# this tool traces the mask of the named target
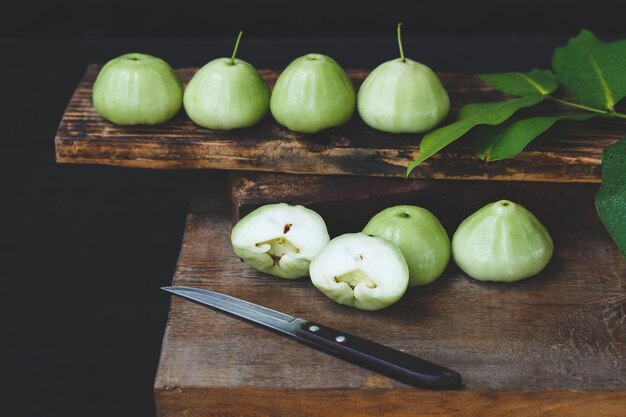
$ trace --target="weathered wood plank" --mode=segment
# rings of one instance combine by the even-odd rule
[[[327,417],[331,416],[354,417],[499,417],[507,416],[524,417],[621,417],[626,414],[626,391],[591,392],[587,391],[482,391],[478,390],[437,392],[409,389],[370,388],[361,390],[337,389],[299,389],[277,390],[266,388],[243,388],[237,391],[226,388],[212,388],[208,389],[169,387],[168,390],[158,391],[157,396],[159,417],[193,417],[197,416],[212,417],[237,416],[264,417]]]
[[[315,135],[298,134],[281,127],[269,117],[255,127],[229,132],[211,131],[192,124],[183,111],[169,123],[156,126],[119,127],[105,121],[95,112],[91,102],[91,88],[100,67],[92,64],[76,89],[58,129],[55,140],[57,161],[63,163],[103,164],[133,167],[167,169],[219,169],[321,174],[343,174],[394,177],[403,177],[407,164],[419,155],[419,135],[395,135],[378,132],[368,127],[356,116],[347,125]],[[600,182],[601,149],[621,138],[626,130],[626,121],[594,120],[581,125],[566,121],[538,140],[516,158],[499,162],[485,163],[478,159],[463,141],[445,150],[417,168],[413,176],[423,178],[486,179],[561,182]],[[471,102],[492,101],[504,98],[501,94],[486,86],[472,74],[448,74],[439,74],[450,94],[453,105],[451,119],[462,105]],[[363,70],[352,70],[348,72],[357,86],[369,72]],[[272,85],[277,76],[278,70],[262,70],[262,75]],[[186,83],[196,69],[182,69],[178,72]],[[536,110],[529,110],[532,114],[552,111],[555,105],[547,104]]]
[[[330,231],[336,234],[345,233],[363,227],[373,215],[394,203],[419,205],[437,213],[443,223],[450,226],[448,232],[453,233],[455,228],[468,214],[480,208],[488,202],[503,199],[508,199],[523,205],[541,218],[542,222],[551,229],[568,228],[575,222],[579,228],[600,226],[599,218],[593,207],[593,196],[598,188],[598,184],[578,184],[542,183],[518,181],[483,181],[451,180],[444,183],[438,180],[400,179],[331,175],[325,176],[251,172],[230,172],[231,192],[231,212],[233,223],[261,205],[279,202],[305,205],[317,211],[325,218]],[[550,196],[551,205],[546,204],[546,196]]]
[[[159,416],[262,416],[348,416],[355,415],[427,416],[434,415],[453,416],[622,416],[626,410],[626,315],[626,264],[605,231],[592,219],[594,184],[562,184],[564,191],[540,189],[530,198],[544,214],[565,195],[575,192],[580,200],[587,202],[550,219],[550,227],[555,243],[555,257],[546,270],[534,278],[512,284],[481,283],[470,279],[452,264],[434,285],[409,290],[400,302],[379,312],[363,312],[336,304],[315,289],[307,279],[290,281],[264,275],[251,270],[233,254],[229,238],[231,220],[219,205],[199,205],[199,210],[189,215],[174,284],[213,289],[357,334],[458,370],[464,376],[464,390],[457,392],[435,392],[411,389],[398,382],[301,345],[292,340],[187,301],[173,297],[155,385],[155,394]],[[262,174],[253,174],[247,183],[242,183],[244,176],[233,176],[233,197],[255,188],[259,204],[272,193],[307,189],[321,198],[320,208],[334,205],[333,198],[325,200],[313,178],[301,177],[305,186],[280,186],[276,181],[282,174],[265,181]],[[327,177],[323,181],[381,181],[372,188],[380,190],[407,184],[409,193],[422,194],[423,204],[454,195],[434,192],[433,184],[409,184],[400,180]],[[502,183],[502,188],[492,189],[489,183],[475,182],[474,199],[457,198],[446,205],[469,214],[469,205],[486,203],[510,183]],[[345,216],[346,227],[356,231],[363,225],[358,217]],[[353,211],[368,210],[369,199],[349,201]],[[447,229],[455,229],[454,216],[437,211]],[[337,183],[326,188],[334,192],[351,187]],[[384,196],[388,206],[399,202],[393,194]],[[327,210],[325,218],[341,215],[338,211]],[[440,192],[449,185],[455,182],[438,182]],[[251,206],[255,204],[251,193],[246,201]],[[273,190],[264,188],[274,180]]]

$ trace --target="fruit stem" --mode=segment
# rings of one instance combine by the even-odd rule
[[[236,53],[237,53],[240,41],[243,34],[243,31],[240,31],[235,44],[233,52],[231,58],[229,62],[230,65],[234,65],[235,61]]]
[[[405,56],[404,54],[401,36],[401,29],[402,23],[398,23],[397,28],[397,37],[400,54],[401,62],[406,62]]]

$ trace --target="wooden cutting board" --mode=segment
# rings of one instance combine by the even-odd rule
[[[623,417],[626,413],[626,263],[597,219],[593,204],[594,184],[533,184],[518,182],[450,181],[408,181],[380,178],[251,174],[233,174],[228,197],[220,184],[203,184],[188,217],[182,249],[173,283],[216,290],[365,337],[459,371],[465,380],[462,391],[431,391],[416,389],[304,346],[285,337],[176,297],[172,299],[155,386],[158,416],[398,416],[479,417],[512,416]],[[264,203],[280,201],[309,204],[326,218],[331,234],[360,230],[378,207],[410,202],[433,210],[451,234],[462,218],[487,203],[508,196],[531,209],[550,230],[555,243],[555,256],[547,268],[537,276],[514,284],[485,283],[472,280],[451,263],[442,277],[430,286],[410,289],[400,302],[379,312],[364,312],[334,303],[312,286],[308,279],[285,280],[255,272],[235,256],[230,245],[230,206],[236,218]]]
[[[96,113],[91,101],[91,89],[101,66],[91,64],[73,95],[58,129],[55,140],[57,161],[63,163],[103,164],[119,166],[166,169],[223,169],[318,174],[348,174],[373,176],[404,177],[407,164],[418,157],[421,135],[402,135],[386,134],[369,128],[356,116],[347,125],[314,135],[297,134],[280,126],[270,117],[252,128],[227,132],[204,129],[192,123],[183,111],[171,121],[157,126],[117,126],[105,121]],[[601,150],[626,135],[626,121],[596,119],[580,124],[566,120],[538,139],[516,158],[498,162],[484,163],[471,150],[466,139],[446,149],[415,169],[412,176],[422,178],[487,179],[563,182],[600,182]],[[505,96],[487,86],[474,75],[445,73],[439,75],[451,98],[452,110],[448,121],[452,120],[463,104],[502,100]],[[551,114],[558,109],[547,102],[536,109],[523,111],[519,114]],[[349,74],[357,88],[369,72],[364,70],[349,70]],[[261,70],[262,75],[271,86],[280,72],[275,70]],[[196,68],[178,69],[182,80],[187,83]]]

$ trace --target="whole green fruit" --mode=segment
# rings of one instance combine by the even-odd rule
[[[398,301],[407,290],[409,272],[405,261],[399,249],[390,242],[382,238],[361,233],[349,233],[337,237],[330,241],[313,259],[310,265],[310,275],[312,283],[328,297],[339,303],[364,310],[378,310],[386,307]]]
[[[314,211],[303,206],[294,206],[283,203],[265,205],[256,209],[244,217],[232,228],[231,241],[234,251],[242,260],[255,269],[262,272],[283,278],[292,279],[303,277],[309,275],[309,266],[311,259],[319,253],[330,240],[324,220]]]
[[[443,120],[448,114],[450,107],[449,97],[436,74],[427,66],[404,57],[400,36],[400,26],[398,26],[398,40],[400,48],[401,57],[397,59],[383,63],[373,70],[360,87],[358,95],[358,111],[360,116],[368,126],[382,131],[394,133],[418,133],[430,130]]]
[[[170,65],[162,59],[150,55],[135,53],[129,53],[111,60],[102,68],[93,86],[92,98],[96,111],[107,120],[120,125],[157,124],[165,122],[178,113],[182,104],[183,90],[181,81]]]
[[[453,236],[452,249],[454,260],[463,271],[477,280],[511,282],[523,279],[539,273],[549,262],[553,253],[553,242],[547,230],[534,215],[522,206],[506,200],[503,200],[486,205],[463,221]]]
[[[184,106],[188,115],[196,124],[211,129],[228,130],[252,126],[261,120],[267,113],[269,109],[270,92],[268,86],[253,66],[243,60],[235,59],[236,52],[242,32],[240,32],[232,57],[215,59],[204,66],[195,74],[187,86],[184,93]]]
[[[308,54],[292,61],[279,76],[273,89],[270,103],[271,113],[280,124],[294,131],[305,133],[315,133],[328,128],[342,125],[350,119],[354,111],[356,100],[354,86],[344,70],[330,57],[319,54]]]
[[[420,207],[409,205],[401,205],[388,208],[375,215],[363,229],[363,233],[383,237],[398,246],[404,257],[409,269],[409,287],[429,284],[438,278],[444,271],[449,261],[451,253],[450,240],[445,230],[437,218],[428,210]]]

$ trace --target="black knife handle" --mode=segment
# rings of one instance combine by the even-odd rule
[[[410,385],[423,388],[434,389],[450,389],[459,388],[461,384],[461,374],[441,366],[391,348],[314,322],[308,322],[295,332],[296,339],[305,344],[380,373]]]

